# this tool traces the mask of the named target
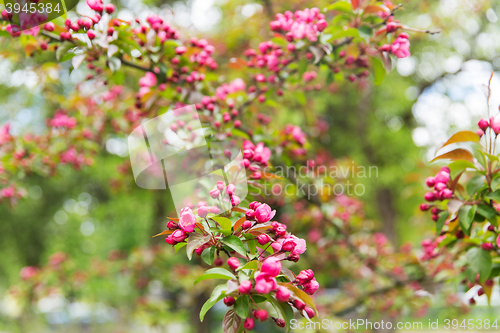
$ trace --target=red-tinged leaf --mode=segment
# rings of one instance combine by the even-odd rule
[[[242,213],[246,213],[246,210],[243,209],[238,207],[234,207],[233,209],[232,207],[232,211],[234,211]]]
[[[385,12],[387,13],[391,11],[386,7],[384,6],[374,5],[370,5],[366,7],[364,11],[366,13],[370,13]]]
[[[196,226],[201,230],[205,230],[202,224],[200,223],[196,223]]]
[[[173,230],[166,230],[156,235],[152,236],[153,238],[156,237],[164,235],[169,235],[173,233]]]
[[[442,159],[459,160],[465,160],[473,162],[473,156],[469,151],[464,149],[459,148],[454,150],[438,156],[436,157],[432,160],[429,162],[434,162],[434,161]]]
[[[236,221],[235,225],[234,226],[234,230],[238,230],[242,225],[245,220],[246,222],[246,216],[243,216],[243,217]]]
[[[167,217],[166,218],[171,220],[174,221],[178,222],[179,220],[179,218],[175,218]]]
[[[291,291],[300,299],[310,307],[317,313],[317,310],[313,300],[309,295],[297,287],[289,283],[285,283],[281,282],[277,284],[284,286]]]
[[[222,324],[223,333],[237,333],[240,327],[241,323],[241,319],[236,313],[234,310],[229,310],[224,317]]]
[[[232,58],[231,57],[230,62],[228,65],[229,68],[234,69],[239,69],[243,68],[247,66],[247,63],[243,60],[239,58]]]
[[[387,27],[385,26],[383,26],[383,27],[378,30],[377,30],[376,34],[377,36],[381,34],[386,32],[387,31]]]
[[[351,3],[354,10],[358,9],[359,7],[359,0],[351,0]]]
[[[464,172],[465,171],[463,171],[459,173],[452,181],[450,185],[450,189],[453,193],[454,192],[457,186],[459,180],[461,176]]]
[[[450,137],[448,141],[440,147],[442,148],[448,145],[453,143],[464,142],[479,142],[480,138],[479,137],[475,132],[469,131],[459,131]]]
[[[263,233],[267,232],[268,229],[271,228],[271,223],[269,222],[265,222],[267,223],[260,224],[248,230],[250,231],[246,232],[249,233],[255,236],[257,236]]]
[[[277,38],[286,40],[284,36],[282,34],[278,33],[274,33],[273,36],[273,38]]]
[[[262,172],[261,177],[263,179],[267,179],[265,180],[272,179],[283,179],[283,177],[281,177],[275,174],[266,172]]]

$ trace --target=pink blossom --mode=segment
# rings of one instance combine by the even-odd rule
[[[256,145],[254,152],[254,156],[253,159],[257,162],[259,162],[263,164],[266,164],[269,160],[271,156],[271,151],[269,148],[265,147],[263,142],[261,142]]]
[[[305,292],[310,295],[313,295],[319,287],[319,283],[317,282],[315,278],[312,279],[312,280],[302,286],[304,291]]]
[[[0,145],[9,141],[13,138],[12,137],[9,132],[10,128],[10,123],[7,123],[0,127]]]
[[[233,184],[229,184],[226,188],[226,193],[230,196],[232,196],[235,192],[235,185]]]
[[[211,206],[209,209],[210,213],[216,214],[220,212],[220,209],[219,208],[215,206]]]
[[[298,281],[300,285],[307,283],[313,279],[314,277],[314,272],[310,269],[309,269],[301,271],[296,277],[297,282]]]
[[[236,270],[240,265],[240,263],[238,259],[234,257],[229,257],[227,261],[228,266],[233,270]]]
[[[186,232],[190,233],[194,231],[195,226],[196,222],[196,218],[192,211],[189,207],[186,207],[181,210],[180,214],[179,223],[180,228]]]
[[[182,242],[187,238],[187,234],[182,230],[181,229],[177,229],[171,234],[172,238],[175,242]]]
[[[23,280],[26,280],[34,276],[38,273],[38,268],[37,268],[33,266],[25,266],[27,267],[23,267],[20,272],[20,275]]]
[[[492,130],[493,130],[496,135],[500,134],[500,119],[496,119],[493,117],[491,117],[490,120],[490,126]]]
[[[392,45],[391,48],[392,53],[393,53],[399,58],[404,58],[410,56],[410,43],[408,38],[406,34],[400,34],[395,40]]]
[[[101,13],[104,8],[103,4],[101,0],[87,0],[86,2],[89,7],[93,10]]]
[[[232,196],[231,197],[231,202],[232,206],[238,206],[240,204],[241,200],[238,196],[234,195]]]

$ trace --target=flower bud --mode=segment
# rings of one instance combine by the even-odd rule
[[[252,318],[246,318],[244,322],[244,328],[248,330],[252,330],[253,329],[255,324],[254,323],[254,319]]]
[[[198,210],[198,214],[201,218],[205,218],[207,215],[209,211],[209,210],[207,206],[201,206]]]
[[[238,196],[234,195],[232,195],[231,198],[231,203],[233,207],[236,206],[238,206],[240,204],[241,200]]]
[[[309,307],[305,307],[304,311],[305,311],[308,317],[311,318],[315,317],[315,313],[313,309]]]
[[[424,203],[420,205],[420,207],[421,211],[425,211],[429,210],[430,206],[431,205],[427,204]]]
[[[266,310],[262,309],[256,311],[255,310],[254,317],[262,322],[268,319],[268,314]]]
[[[231,306],[235,304],[235,298],[230,296],[229,297],[225,297],[223,300],[224,304],[227,306]]]
[[[243,222],[242,225],[242,229],[247,230],[245,229],[249,229],[252,225],[252,222],[247,220]]]
[[[453,197],[453,193],[450,189],[447,188],[443,190],[438,194],[444,199],[449,199]]]
[[[228,266],[233,270],[236,270],[240,265],[240,263],[238,259],[234,257],[229,257],[227,261]]]
[[[300,311],[302,311],[306,306],[307,305],[303,302],[297,299],[295,300],[294,301],[294,306]]]
[[[218,189],[214,189],[210,191],[209,192],[210,196],[214,199],[218,198],[220,194],[220,191]]]
[[[493,248],[493,244],[491,243],[483,243],[482,245],[482,249],[487,251],[491,251]]]
[[[172,235],[168,235],[167,238],[165,238],[166,243],[170,245],[174,245],[177,243],[173,240]]]
[[[478,123],[478,127],[482,130],[484,131],[488,128],[490,124],[489,124],[488,120],[487,120],[483,118],[481,118]]]
[[[288,302],[288,301],[290,297],[290,292],[286,287],[280,286],[279,286],[277,291],[276,294],[276,299],[280,302]]]
[[[112,4],[108,4],[104,6],[104,10],[109,14],[112,14],[115,10],[116,9],[114,5]]]
[[[219,267],[223,265],[223,261],[222,258],[218,257],[214,260],[214,266]]]
[[[435,178],[433,177],[430,177],[426,178],[426,185],[429,187],[434,187],[434,186],[436,182],[435,183]]]
[[[297,280],[300,285],[301,283],[301,285],[310,281],[314,278],[314,272],[310,269],[309,269],[301,271],[296,277],[296,281]]]
[[[241,283],[239,287],[238,290],[241,294],[246,294],[250,293],[250,292],[252,288],[252,283],[250,280],[247,280],[242,282]]]
[[[229,184],[226,188],[226,193],[230,196],[232,196],[235,192],[235,185],[233,184]]]
[[[187,235],[183,230],[179,229],[178,229],[174,231],[171,236],[172,236],[172,239],[177,242],[182,242],[186,239]]]
[[[257,237],[257,240],[260,245],[264,245],[270,242],[271,240],[270,236],[266,234],[262,234]]]
[[[425,192],[424,199],[427,201],[432,202],[436,200],[436,194],[433,192],[427,192],[426,194]]]

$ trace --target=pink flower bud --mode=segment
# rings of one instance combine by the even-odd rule
[[[429,187],[433,187],[435,184],[435,178],[433,177],[428,177],[426,180],[426,185]]]
[[[87,33],[88,38],[91,40],[95,39],[96,36],[93,30],[88,30]]]
[[[233,184],[229,184],[226,188],[226,193],[230,196],[232,196],[235,192],[234,193],[235,189],[235,185]]]
[[[242,224],[242,229],[247,230],[245,229],[249,229],[252,225],[252,222],[250,221],[244,221]]]
[[[257,210],[255,209],[262,203],[255,201],[254,201],[249,204],[249,208],[253,210]]]
[[[282,286],[279,286],[277,291],[276,294],[276,299],[280,302],[288,302],[288,301],[290,297],[290,291],[286,288]]]
[[[209,194],[213,199],[217,199],[219,197],[220,193],[218,189],[214,189],[210,191],[209,190]]]
[[[175,242],[182,242],[187,238],[187,234],[182,230],[181,229],[177,229],[171,234],[172,238]]]
[[[223,300],[224,304],[227,306],[231,306],[235,304],[235,298],[230,296],[229,297],[225,297]]]
[[[303,285],[303,291],[310,295],[313,295],[319,287],[319,283],[313,278],[311,281]]]
[[[229,149],[225,149],[224,152],[224,156],[229,159],[230,157],[231,159],[232,154],[230,150]]]
[[[244,328],[248,330],[252,330],[253,329],[255,325],[254,323],[254,319],[252,318],[246,318],[244,322]]]
[[[173,221],[169,221],[167,224],[167,228],[172,229],[177,229],[178,227],[177,223]]]
[[[297,244],[296,243],[293,239],[289,239],[291,240],[286,240],[282,245],[282,246],[281,250],[285,252],[290,252],[294,250]]]
[[[315,313],[313,309],[309,307],[306,306],[304,310],[309,318],[311,319],[311,318],[315,317]]]
[[[270,236],[266,234],[262,234],[257,237],[257,240],[260,245],[264,245],[270,242],[271,240]]]
[[[497,136],[500,132],[500,119],[496,119],[493,117],[491,117],[490,120],[490,126],[491,128]]]
[[[390,33],[394,32],[396,31],[398,27],[396,23],[394,22],[389,22],[386,24],[387,32]]]
[[[484,131],[480,129],[478,129],[477,128],[476,133],[480,138],[484,135]]]
[[[478,121],[478,125],[480,129],[484,131],[489,127],[489,123],[487,119],[482,118]]]
[[[452,198],[453,194],[453,193],[450,189],[446,188],[442,190],[439,195],[441,195],[439,196],[445,199],[449,199]]]
[[[247,280],[240,283],[238,290],[241,294],[246,294],[250,293],[250,292],[252,288],[252,282],[249,280]]]
[[[255,209],[256,217],[257,222],[262,223],[270,221],[274,216],[277,212],[275,210],[271,211],[271,209],[269,205],[265,204],[261,204]]]
[[[229,257],[227,261],[228,266],[233,270],[236,270],[240,265],[240,263],[238,259],[234,257]]]
[[[268,314],[266,310],[262,309],[256,311],[255,310],[254,317],[262,322],[268,319]]]
[[[108,4],[104,6],[105,11],[109,14],[112,14],[115,10],[116,9],[114,5],[112,4]]]
[[[310,269],[309,269],[301,271],[296,277],[296,281],[297,280],[300,285],[301,283],[301,285],[310,281],[314,278],[314,272]]]
[[[424,203],[420,205],[420,207],[421,211],[425,211],[429,210],[430,206],[430,205]]]
[[[44,26],[44,30],[49,31],[54,31],[55,27],[54,23],[50,22],[46,23]]]
[[[432,202],[436,200],[437,198],[436,199],[436,194],[433,192],[427,192],[426,194],[425,192],[424,199],[427,201]]]
[[[217,206],[211,206],[209,209],[210,213],[217,214],[221,211],[220,210]]]
[[[436,183],[434,187],[435,190],[439,192],[448,187],[447,186],[445,183]]]
[[[243,152],[243,157],[246,159],[252,159],[253,155],[254,155],[254,151],[251,149],[245,149]]]
[[[306,306],[307,305],[303,302],[297,299],[295,300],[294,301],[294,306],[300,311],[302,311]]]
[[[491,251],[493,248],[493,244],[491,243],[483,243],[482,245],[482,249],[487,251]]]
[[[245,217],[246,215],[247,220],[252,220],[255,216],[255,211],[251,209],[247,210],[245,213]]]
[[[225,186],[223,181],[218,181],[216,185],[217,189],[220,191],[222,191],[223,190]]]
[[[450,175],[449,172],[447,172],[443,170],[443,171],[438,172],[438,173],[435,177],[435,182],[438,183],[442,183],[446,184],[450,179]]]
[[[177,243],[173,240],[172,235],[168,235],[166,239],[165,237],[166,244],[167,243],[170,245],[174,245]]]
[[[255,78],[257,82],[264,82],[266,81],[266,77],[262,74],[257,74]]]
[[[206,206],[201,206],[198,210],[198,215],[203,218],[205,218],[209,211],[208,207]]]
[[[322,19],[316,22],[316,26],[319,32],[323,31],[327,26],[327,24],[326,20]]]
[[[262,273],[267,274],[273,277],[275,277],[280,274],[281,268],[281,263],[277,258],[273,257],[268,257],[270,258],[265,259],[262,265],[261,270]]]

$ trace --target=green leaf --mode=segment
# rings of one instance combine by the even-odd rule
[[[210,298],[205,302],[200,311],[200,321],[203,321],[206,313],[219,301],[225,296],[225,292],[227,287],[226,283],[221,285],[218,285],[213,291]]]
[[[125,78],[125,73],[122,71],[117,71],[112,75],[111,80],[114,84],[119,85],[120,85],[124,82]]]
[[[479,273],[480,277],[480,282],[483,283],[489,276],[491,272],[492,268],[492,261],[491,256],[489,251],[486,251],[478,247],[473,247],[467,251],[466,257],[470,268],[475,274]]]
[[[212,219],[218,223],[224,230],[228,230],[230,231],[232,226],[232,222],[228,218],[217,216],[218,217],[214,217],[210,218]]]
[[[215,247],[209,247],[211,248],[207,248],[203,251],[201,256],[205,263],[209,264],[207,265],[212,265],[215,257]]]
[[[192,232],[189,236],[187,240],[187,244],[186,251],[188,259],[191,260],[192,258],[192,254],[195,249],[201,246],[210,240],[210,236],[204,236],[198,233]]]
[[[177,243],[174,247],[176,253],[181,249],[187,245],[187,243],[185,242],[180,242],[182,243]]]
[[[374,79],[374,83],[376,86],[380,85],[383,81],[387,73],[382,62],[378,59],[372,56],[371,60],[373,71]]]
[[[443,212],[439,215],[439,218],[436,224],[436,233],[439,234],[440,234],[447,218],[448,218],[449,214],[449,212],[445,212],[447,211]]]
[[[485,185],[485,177],[481,175],[479,176],[477,176],[469,180],[466,186],[466,190],[468,194],[472,196],[473,195],[484,185]]]
[[[194,282],[195,285],[200,282],[205,280],[212,279],[223,279],[227,280],[236,279],[236,277],[231,272],[226,269],[218,267],[219,268],[213,268],[208,270],[198,277]]]
[[[247,295],[243,295],[237,299],[234,306],[234,310],[240,317],[244,318],[248,317],[249,311],[249,298]]]
[[[252,240],[248,240],[247,243],[248,246],[251,254],[255,254],[256,253],[257,245],[257,241],[254,239],[250,239]]]
[[[492,219],[497,215],[497,211],[492,207],[484,204],[482,204],[477,207],[477,212],[481,215],[488,219],[488,220]]]
[[[500,189],[499,191],[495,191],[487,194],[486,197],[486,198],[494,200],[498,202],[500,202]]]
[[[469,236],[470,236],[470,230],[476,210],[476,205],[464,205],[459,209],[458,214],[459,222],[463,232]]]
[[[304,58],[299,61],[298,74],[300,78],[301,78],[303,74],[304,74],[307,69],[309,61],[305,58]]]
[[[240,254],[240,255],[245,256],[247,255],[247,252],[243,244],[243,243],[238,237],[233,235],[234,236],[229,236],[222,239],[223,240],[220,241],[228,247]]]
[[[369,40],[372,35],[373,29],[368,26],[364,25],[358,28],[358,29],[361,36],[362,37],[367,40]]]
[[[75,46],[74,44],[67,41],[66,41],[59,45],[56,51],[56,59],[59,61],[61,61],[62,56],[68,52],[69,50]]]
[[[258,266],[258,262],[257,260],[253,260],[248,262],[244,265],[238,268],[237,270],[250,269],[256,269],[260,266]]]
[[[450,169],[453,175],[455,175],[468,168],[477,169],[473,163],[469,161],[462,160],[458,160],[449,164],[448,166]]]
[[[353,11],[353,8],[350,2],[344,1],[338,1],[334,3],[329,5],[325,8],[327,11],[331,11],[334,10],[350,13]]]
[[[331,39],[338,39],[346,37],[359,37],[359,33],[358,29],[354,28],[348,28],[346,29],[339,29],[331,33],[332,35]]]

